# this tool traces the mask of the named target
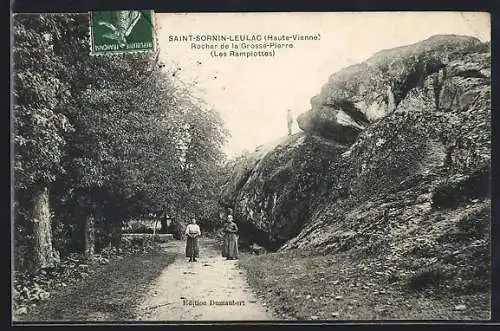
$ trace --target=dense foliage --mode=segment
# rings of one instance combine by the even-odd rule
[[[193,216],[205,221],[217,214],[216,185],[219,168],[224,160],[221,150],[227,135],[218,113],[191,95],[192,91],[173,80],[168,68],[160,68],[157,53],[94,57],[89,54],[87,14],[65,14],[61,15],[16,15],[14,19],[14,48],[13,52],[14,108],[13,116],[15,157],[14,162],[16,246],[20,257],[23,248],[33,247],[33,193],[37,187],[49,187],[53,245],[63,253],[83,249],[85,222],[89,217],[95,219],[98,246],[106,246],[112,238],[113,229],[120,228],[123,222],[150,213],[168,213],[180,221]]]

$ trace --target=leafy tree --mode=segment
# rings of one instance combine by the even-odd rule
[[[26,211],[31,209],[45,216],[45,242],[51,242],[50,214],[54,215],[59,235],[66,237],[57,239],[58,249],[84,251],[89,258],[93,255],[96,238],[99,245],[120,244],[121,224],[128,219],[160,211],[167,205],[170,214],[178,220],[193,216],[206,219],[216,207],[216,179],[223,156],[221,149],[227,133],[217,112],[208,108],[202,101],[192,97],[191,90],[172,81],[170,75],[158,67],[157,54],[93,57],[88,54],[86,15],[70,15],[29,15],[16,18],[15,41],[16,106],[14,114],[16,127],[16,210],[21,218],[31,219]],[[27,202],[36,188],[40,187],[43,196],[34,207]],[[27,226],[20,226],[17,232],[20,239],[32,232]],[[49,184],[52,209],[49,209]]]
[[[51,215],[49,207],[49,188],[58,175],[64,172],[61,160],[66,143],[64,136],[74,129],[62,111],[70,97],[68,85],[61,77],[65,69],[53,42],[59,37],[64,26],[71,21],[71,17],[65,16],[16,15],[13,20],[14,42],[13,53],[14,111],[14,146],[15,152],[14,163],[15,191],[18,208],[16,210],[16,225],[28,229],[28,234],[23,238],[18,235],[17,239],[29,243],[32,248],[34,268],[48,267],[54,265],[56,258],[52,248],[51,225]]]

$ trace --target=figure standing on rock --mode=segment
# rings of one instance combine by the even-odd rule
[[[186,257],[190,257],[188,262],[195,262],[197,257],[199,257],[199,253],[198,238],[201,234],[201,230],[197,224],[195,219],[192,219],[190,224],[186,228],[185,233],[187,237],[186,248]]]
[[[288,135],[292,135],[293,115],[292,117],[291,111],[289,108],[287,111],[287,123],[288,131]]]
[[[233,221],[233,217],[230,213],[227,217],[227,222],[224,228],[225,235],[224,238],[224,242],[222,252],[222,256],[227,258],[225,259],[230,260],[238,259],[238,237],[237,235],[238,229],[237,225]]]

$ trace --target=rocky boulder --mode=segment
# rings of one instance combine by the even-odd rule
[[[327,140],[320,137],[307,136],[302,133],[298,133],[260,147],[254,152],[239,160],[231,177],[223,189],[222,200],[223,205],[233,208],[235,219],[240,228],[240,233],[246,241],[258,243],[272,249],[276,249],[283,243],[297,234],[310,217],[310,211],[316,199],[322,194],[326,193],[329,189],[322,177],[336,157],[346,151],[347,147],[336,142]]]
[[[297,248],[310,249],[316,252],[348,252],[355,256],[382,256],[386,263],[396,265],[401,272],[394,276],[412,286],[420,286],[424,275],[438,275],[440,286],[459,292],[487,291],[489,284],[490,262],[489,257],[491,209],[490,187],[491,135],[491,92],[490,79],[491,57],[488,44],[476,44],[476,46],[456,52],[445,67],[425,75],[421,83],[408,90],[398,102],[394,111],[368,126],[358,136],[353,144],[325,173],[324,179],[333,178],[338,182],[329,193],[329,197],[312,211],[312,216],[298,236],[287,242],[280,250]],[[347,187],[347,193],[340,196],[334,187]]]
[[[242,235],[254,236],[255,242],[274,250],[281,244],[280,250],[302,249],[320,253],[348,252],[352,256],[376,257],[400,273],[390,276],[412,286],[428,286],[429,277],[448,290],[467,292],[487,290],[489,285],[491,200],[490,195],[491,127],[491,60],[490,45],[481,43],[475,38],[460,36],[436,36],[417,44],[380,52],[362,64],[350,67],[332,76],[319,95],[312,98],[312,108],[297,120],[305,133],[283,138],[279,142],[265,146],[249,156],[226,186],[226,202],[235,208]]]
[[[447,66],[449,62],[462,58],[463,54],[476,49],[481,44],[478,39],[466,36],[446,35],[439,35],[414,44],[393,49],[380,51],[364,62],[360,64],[350,66],[330,76],[328,83],[322,87],[321,93],[311,99],[312,108],[298,117],[297,121],[300,128],[307,133],[318,135],[344,143],[350,143],[354,142],[359,133],[370,124],[392,112],[412,89],[423,84],[425,78]]]

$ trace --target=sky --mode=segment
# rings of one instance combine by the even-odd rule
[[[287,134],[286,112],[289,108],[295,118],[310,108],[310,98],[319,93],[331,74],[347,66],[362,62],[378,51],[417,42],[437,34],[454,34],[474,36],[483,41],[490,41],[490,18],[487,13],[473,12],[397,12],[347,13],[156,13],[158,43],[160,50],[160,60],[168,66],[178,68],[174,77],[193,86],[193,92],[218,111],[231,135],[224,149],[228,156],[235,156],[245,150],[252,151],[260,145],[277,139]],[[295,41],[278,43],[293,43],[293,48],[275,49],[275,57],[213,57],[208,49],[192,49],[192,42],[170,40],[174,36],[199,35],[256,35],[287,35],[298,34],[310,36],[317,36],[317,40]],[[300,130],[294,121],[293,132]],[[208,44],[220,46],[221,42],[209,42]],[[199,46],[205,42],[194,42]]]

